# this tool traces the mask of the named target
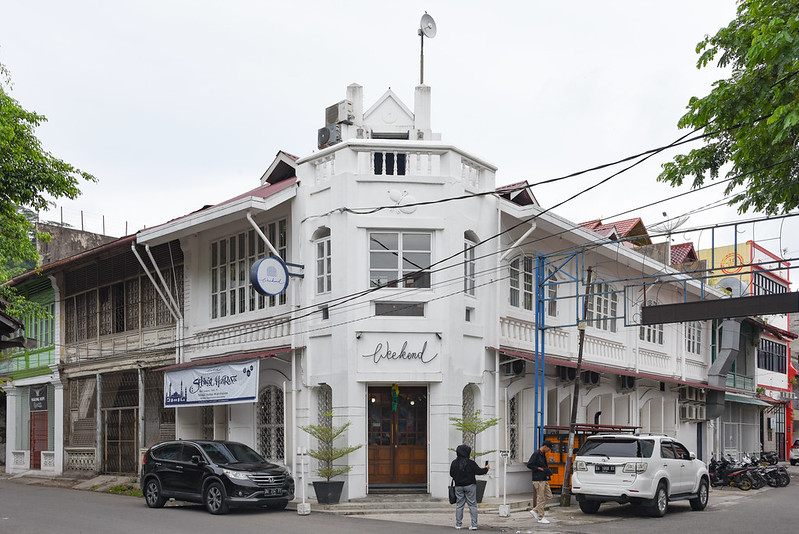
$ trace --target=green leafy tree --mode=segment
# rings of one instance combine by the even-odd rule
[[[43,116],[26,110],[9,94],[12,86],[9,71],[0,63],[0,297],[8,302],[7,313],[16,316],[39,312],[36,306],[16,294],[13,289],[3,283],[38,262],[35,239],[49,240],[49,234],[37,233],[34,224],[26,214],[46,209],[52,200],[63,197],[74,199],[81,193],[78,187],[80,180],[96,181],[94,177],[53,156],[43,148],[34,130],[47,119]]]
[[[677,186],[690,179],[694,188],[702,186],[706,178],[717,179],[723,165],[730,163],[725,177],[730,179],[724,194],[732,194],[729,205],[737,205],[739,213],[754,210],[771,214],[786,213],[799,205],[799,48],[799,0],[739,0],[736,18],[712,37],[707,36],[695,47],[699,56],[697,67],[702,69],[716,59],[719,67],[731,67],[731,77],[715,82],[709,94],[702,98],[692,97],[687,107],[688,111],[678,122],[679,127],[704,130],[706,143],[701,147],[676,157],[664,165],[658,180]],[[746,188],[733,194],[740,185]]]
[[[496,425],[500,422],[500,418],[487,418],[481,416],[481,412],[478,410],[472,414],[461,418],[451,416],[450,420],[457,429],[462,432],[464,442],[472,447],[471,457],[474,458],[495,452],[497,450],[482,451],[478,452],[476,449],[476,439],[478,434]]]
[[[317,471],[319,476],[324,478],[329,482],[331,478],[348,472],[353,468],[348,465],[334,465],[335,461],[361,448],[362,445],[335,447],[334,443],[350,426],[351,422],[338,426],[332,425],[333,412],[322,414],[332,423],[328,425],[307,425],[300,428],[318,440],[318,449],[308,450],[308,455],[320,462]]]

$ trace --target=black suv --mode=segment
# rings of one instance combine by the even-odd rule
[[[287,468],[269,462],[248,446],[237,442],[200,440],[181,440],[160,443],[150,448],[143,457],[141,485],[147,505],[152,508],[162,508],[169,498],[185,501],[202,503],[211,514],[224,514],[233,506],[264,506],[274,509],[284,509],[294,497],[294,481]]]

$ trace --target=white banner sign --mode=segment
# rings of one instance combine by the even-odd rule
[[[238,362],[164,372],[164,407],[195,406],[256,402],[258,393],[259,359]]]

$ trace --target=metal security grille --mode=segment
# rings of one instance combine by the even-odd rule
[[[466,386],[463,391],[462,410],[462,418],[472,417],[475,413],[474,394],[473,386]],[[474,450],[475,446],[473,434],[462,433],[462,437],[463,443],[470,446]]]
[[[202,406],[202,438],[210,440],[214,438],[214,406]]]
[[[269,460],[284,461],[284,437],[285,433],[284,418],[284,408],[283,393],[281,389],[275,386],[267,386],[261,390],[259,397],[258,422],[258,445],[260,453]]]
[[[318,388],[317,397],[317,417],[318,425],[330,427],[332,424],[332,418],[330,414],[332,413],[332,388],[328,385],[324,384]]]
[[[66,443],[72,447],[96,447],[96,430],[97,426],[96,419],[96,379],[91,377],[68,380],[68,387],[69,394],[67,407],[65,411],[66,425]]]
[[[516,461],[519,457],[518,444],[519,446],[519,439],[518,410],[520,393],[518,393],[508,400],[508,435],[509,461]]]
[[[104,441],[102,463],[105,472],[114,473],[136,473],[138,464],[138,371],[127,371],[103,375],[101,385],[101,404]]]

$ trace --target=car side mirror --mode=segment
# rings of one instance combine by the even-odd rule
[[[696,458],[696,454],[694,452],[690,452],[689,455],[690,460],[695,460]]]
[[[191,462],[195,465],[199,465],[203,462],[200,456],[198,455],[193,455],[191,458]]]

